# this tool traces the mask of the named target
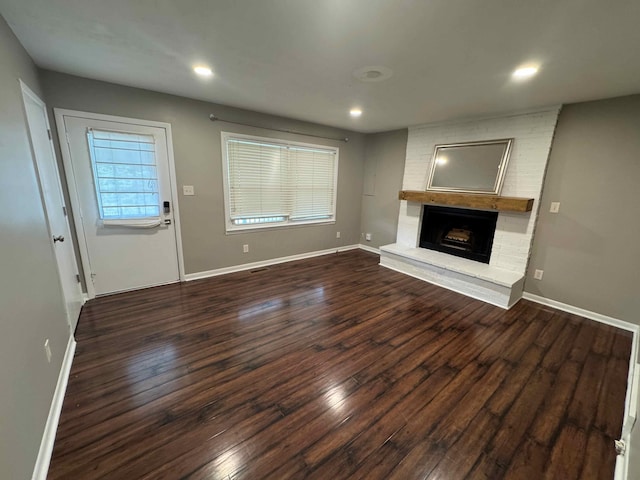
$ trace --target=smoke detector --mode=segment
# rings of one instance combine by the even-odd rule
[[[388,79],[393,75],[393,71],[387,67],[379,66],[368,66],[357,69],[353,71],[353,76],[359,80],[363,82],[380,82]]]

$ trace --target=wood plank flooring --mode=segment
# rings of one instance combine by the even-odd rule
[[[78,342],[49,472],[49,479],[383,479],[613,479],[615,456],[613,441],[621,431],[632,334],[523,300],[507,311],[377,266],[378,257],[365,252],[351,251],[183,284],[159,287],[92,300],[84,307],[76,336]]]

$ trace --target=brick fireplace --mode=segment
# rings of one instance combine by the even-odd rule
[[[515,138],[501,194],[505,196],[534,198],[533,210],[526,212],[498,212],[495,221],[495,230],[486,264],[461,255],[453,255],[445,249],[422,249],[423,203],[401,200],[396,243],[380,247],[382,265],[508,309],[521,298],[525,272],[529,257],[548,157],[559,110],[559,106],[530,113],[415,127],[409,129],[403,186],[403,190],[425,190],[435,145],[462,142],[489,140],[497,138]],[[463,231],[458,237],[464,241]]]

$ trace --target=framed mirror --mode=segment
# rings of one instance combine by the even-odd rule
[[[500,195],[501,190],[509,159],[513,138],[484,141],[441,145],[436,145],[427,186],[427,190],[438,191]]]

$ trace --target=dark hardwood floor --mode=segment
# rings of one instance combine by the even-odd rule
[[[335,479],[605,479],[613,478],[615,455],[613,441],[621,431],[632,334],[523,300],[507,311],[377,266],[378,257],[358,250],[182,284],[159,287],[92,300],[84,307],[77,332],[78,343],[48,476],[52,479]]]

